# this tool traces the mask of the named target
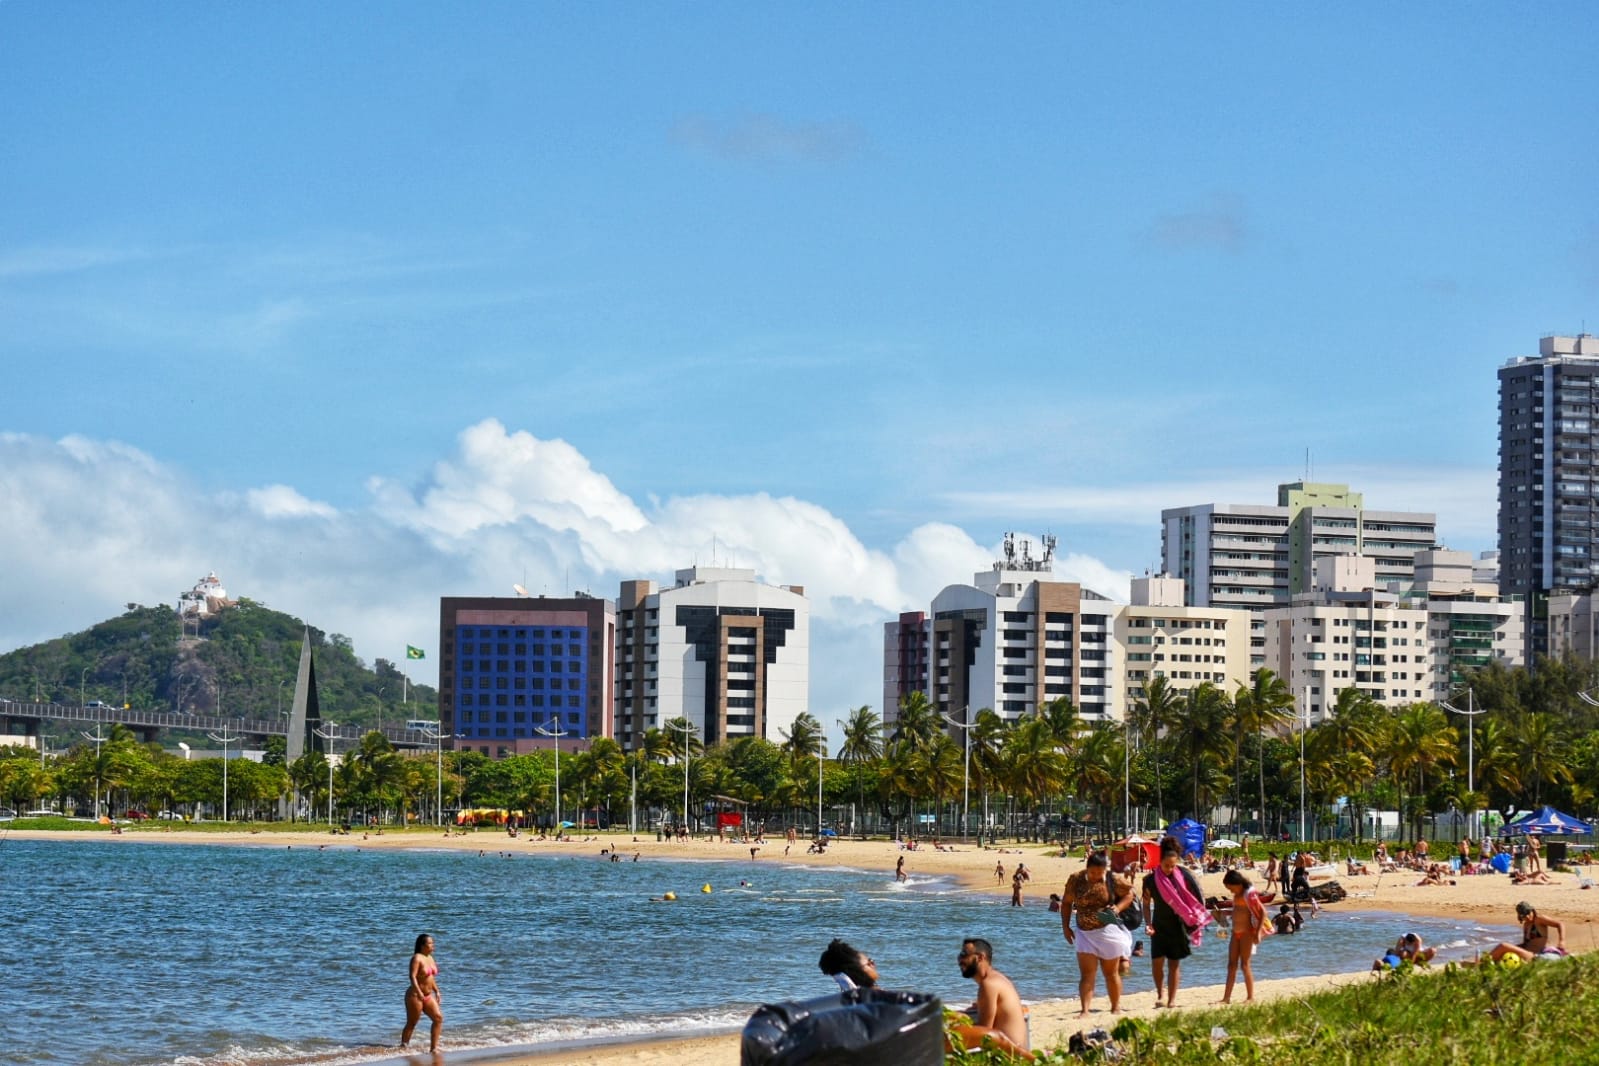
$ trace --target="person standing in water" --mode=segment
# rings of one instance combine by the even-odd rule
[[[433,957],[434,941],[429,934],[421,934],[416,939],[409,967],[409,985],[405,994],[406,1023],[402,1031],[400,1048],[408,1047],[415,1028],[424,1013],[431,1019],[430,1052],[437,1052],[442,1025],[442,997],[436,979],[438,967]]]

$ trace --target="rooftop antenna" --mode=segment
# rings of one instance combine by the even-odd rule
[[[525,598],[530,597],[530,594],[523,584],[518,583],[514,583],[512,587],[517,596]]]

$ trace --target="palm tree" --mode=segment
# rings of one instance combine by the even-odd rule
[[[1525,714],[1514,733],[1520,750],[1520,765],[1523,781],[1532,785],[1532,805],[1536,807],[1542,804],[1542,788],[1545,783],[1570,783],[1573,779],[1572,771],[1564,756],[1567,746],[1554,715],[1542,711]]]
[[[1390,766],[1398,783],[1402,782],[1406,774],[1415,771],[1415,796],[1418,800],[1426,791],[1426,778],[1429,773],[1443,766],[1453,765],[1457,757],[1459,734],[1442,710],[1433,704],[1414,703],[1399,708],[1389,729],[1386,746]],[[1418,805],[1415,810],[1415,837],[1420,838],[1423,813]]]
[[[907,694],[900,699],[897,716],[890,739],[894,742],[908,742],[914,750],[920,750],[931,743],[934,736],[942,731],[938,712],[924,692],[916,691]]]
[[[1077,791],[1080,796],[1095,803],[1099,810],[1099,820],[1102,825],[1111,824],[1106,814],[1114,809],[1117,799],[1122,796],[1124,780],[1125,735],[1119,727],[1106,723],[1095,728],[1086,735],[1073,761],[1076,772]]]
[[[1294,699],[1286,683],[1271,670],[1260,667],[1252,673],[1249,687],[1240,686],[1233,699],[1235,718],[1238,731],[1238,747],[1241,752],[1243,736],[1247,733],[1254,733],[1259,741],[1258,782],[1259,815],[1264,829],[1265,808],[1264,735],[1267,730],[1278,730],[1293,719]]]
[[[1366,693],[1352,686],[1338,692],[1331,715],[1308,732],[1305,738],[1306,779],[1327,782],[1332,791],[1323,795],[1349,797],[1358,838],[1363,831],[1366,788],[1376,771],[1376,756],[1387,729],[1387,711]]]
[[[1161,781],[1159,754],[1160,734],[1178,717],[1181,695],[1170,688],[1166,677],[1162,674],[1151,680],[1145,687],[1145,697],[1134,704],[1133,713],[1137,731],[1143,743],[1151,748],[1158,816],[1163,823],[1165,819]]]
[[[857,785],[859,809],[865,815],[863,765],[881,757],[883,749],[881,720],[870,706],[864,705],[851,711],[843,723],[843,739],[838,756],[839,761],[850,766]]]
[[[1182,754],[1191,774],[1192,794],[1192,817],[1202,822],[1210,804],[1201,805],[1202,790],[1213,797],[1221,769],[1229,763],[1232,754],[1229,728],[1232,718],[1232,705],[1226,694],[1207,680],[1185,692],[1171,727],[1171,735],[1176,748]]]
[[[797,715],[788,731],[779,730],[785,741],[782,746],[789,756],[792,769],[797,767],[803,759],[814,756],[826,757],[826,739],[825,734],[818,720],[809,711],[802,711]]]
[[[1066,755],[1061,749],[1047,721],[1038,715],[1024,718],[1008,733],[1005,754],[1007,777],[1010,790],[1037,814],[1048,797],[1059,794],[1068,780],[1069,762]]]

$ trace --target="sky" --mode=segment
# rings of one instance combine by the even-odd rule
[[[1159,566],[1161,508],[1204,503],[1274,503],[1276,484],[1303,477],[1351,484],[1374,509],[1435,511],[1442,541],[1474,552],[1495,547],[1496,367],[1599,322],[1599,67],[1571,48],[1599,31],[1594,5],[1039,4],[143,4],[6,0],[0,13],[0,651],[86,628],[132,603],[169,603],[211,570],[230,590],[349,636],[367,661],[427,649],[416,679],[435,681],[438,597],[580,590],[615,597],[618,582],[714,561],[807,589],[812,605],[812,707],[824,723],[881,698],[882,623],[991,564],[1006,531],[1059,537],[1058,575],[1125,599],[1127,576]]]

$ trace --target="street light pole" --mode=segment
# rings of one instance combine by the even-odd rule
[[[86,682],[86,675],[93,667],[84,667],[80,676],[80,707],[86,706],[86,698],[85,694]]]
[[[694,726],[685,720],[683,725],[679,726],[672,723],[668,723],[669,728],[684,734],[683,743],[684,784],[683,825],[685,832],[688,832],[689,818],[689,770],[690,742]]]
[[[560,738],[570,734],[563,729],[558,728],[554,731],[548,730],[541,726],[534,726],[535,731],[541,735],[555,738],[555,798],[554,827],[556,839],[560,839],[562,828],[560,813],[561,804],[560,795]]]
[[[222,820],[225,822],[229,820],[228,786],[229,778],[229,768],[228,745],[242,740],[242,736],[229,736],[228,726],[224,726],[222,734],[208,733],[209,738],[223,745],[224,755],[223,759],[224,765],[223,816]]]
[[[1487,712],[1485,708],[1475,708],[1473,691],[1468,685],[1466,689],[1467,701],[1467,708],[1463,710],[1454,706],[1446,700],[1439,701],[1439,705],[1448,711],[1468,717],[1468,792],[1474,793],[1474,717]],[[1474,837],[1478,835],[1476,831],[1476,817],[1477,807],[1474,794],[1471,798],[1471,827],[1469,835]],[[1593,702],[1585,693],[1578,693],[1583,699]]]
[[[424,737],[436,740],[436,826],[442,826],[442,721],[435,727],[429,727],[422,730]]]
[[[941,716],[950,724],[962,729],[964,745],[963,778],[963,799],[961,833],[961,840],[965,842],[969,820],[969,770],[971,746],[970,739],[970,731],[974,723],[969,720],[969,705],[962,708],[962,721],[957,721],[946,714]]]
[[[327,760],[328,766],[328,823],[331,829],[334,823],[333,774],[333,742],[338,736],[336,723],[330,720],[323,727],[313,730],[314,734],[328,742]]]
[[[100,788],[101,784],[100,761],[100,745],[112,738],[101,736],[101,725],[98,719],[98,710],[95,718],[97,718],[94,734],[80,731],[81,736],[95,743],[96,792],[95,797],[95,814],[97,821],[101,814],[101,805]],[[63,801],[62,810],[65,813],[65,805]]]

